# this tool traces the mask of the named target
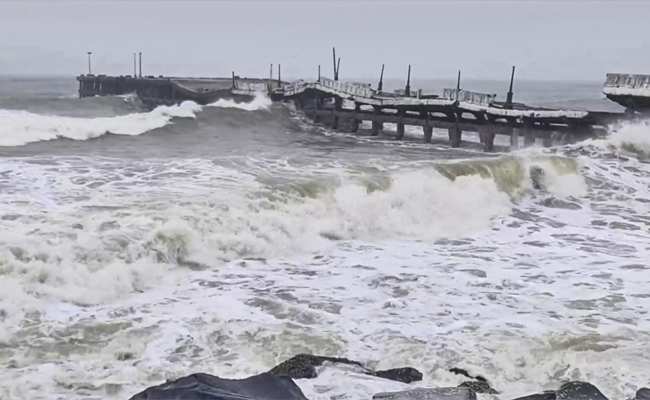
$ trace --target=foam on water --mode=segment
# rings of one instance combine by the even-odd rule
[[[0,244],[0,305],[0,363],[5,380],[0,392],[3,399],[64,397],[118,399],[168,379],[200,370],[226,377],[242,377],[263,371],[299,352],[346,356],[382,369],[411,365],[424,372],[425,381],[414,386],[456,385],[463,380],[444,371],[456,365],[487,377],[506,399],[556,387],[561,380],[589,380],[614,399],[629,398],[637,387],[650,381],[648,364],[650,320],[647,313],[649,219],[647,215],[650,167],[639,160],[608,157],[614,147],[591,144],[557,150],[527,149],[501,158],[447,162],[378,163],[375,173],[363,173],[342,162],[292,168],[289,163],[255,159],[237,160],[238,169],[222,167],[204,159],[131,161],[95,158],[49,158],[45,160],[5,160],[0,163]],[[316,380],[297,382],[311,400],[346,395],[351,399],[368,399],[376,392],[413,387],[327,367]],[[624,141],[640,148],[644,139],[641,125],[630,125]],[[531,188],[530,167],[542,168],[541,191]],[[273,183],[274,176],[291,176],[291,185]]]
[[[121,116],[102,118],[76,118],[48,115],[33,114],[25,111],[7,110],[0,110],[0,146],[18,146],[33,142],[52,140],[62,138],[77,140],[86,140],[99,137],[108,133],[123,135],[138,135],[167,125],[174,117],[181,118],[194,118],[196,113],[202,109],[194,102],[185,102],[177,106],[160,106],[147,113],[137,113]]]
[[[228,108],[235,108],[244,110],[249,111],[266,110],[270,108],[272,104],[271,99],[262,92],[256,92],[253,100],[249,102],[237,102],[233,100],[229,99],[220,99],[215,102],[207,105],[211,107]]]
[[[337,176],[307,192],[269,187],[260,171],[269,170],[262,160],[248,160],[249,171],[220,167],[206,160],[114,161],[108,159],[60,159],[52,164],[3,161],[1,287],[10,288],[0,294],[4,348],[0,350],[0,363],[15,367],[2,373],[8,377],[4,398],[46,398],[54,394],[122,398],[159,381],[198,370],[232,378],[257,373],[298,352],[349,356],[381,368],[413,365],[425,373],[424,385],[446,385],[460,383],[444,369],[459,365],[486,376],[509,398],[544,388],[561,379],[589,379],[612,396],[628,395],[636,383],[648,380],[643,355],[650,325],[642,312],[648,279],[643,277],[648,231],[632,228],[643,224],[643,202],[625,202],[629,210],[601,215],[610,178],[641,191],[647,178],[637,172],[611,170],[600,161],[584,158],[580,162],[531,150],[499,160],[472,160],[446,164],[409,163],[372,176],[340,174],[350,168],[341,165],[299,169],[305,183],[327,173]],[[313,381],[298,381],[310,399],[326,399],[347,393],[353,399],[367,398],[380,390],[399,390],[407,385],[326,369]],[[535,165],[544,168],[544,192],[531,195],[528,167]],[[297,174],[288,164],[276,164],[268,174]],[[591,187],[579,175],[582,164],[588,181],[603,182]],[[241,256],[266,259],[241,261]]]

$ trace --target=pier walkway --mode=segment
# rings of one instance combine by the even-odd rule
[[[411,94],[408,82],[405,89],[391,93],[373,89],[366,84],[340,82],[322,77],[314,82],[299,81],[273,90],[273,98],[285,101],[293,101],[297,107],[317,122],[328,119],[332,129],[338,129],[340,120],[350,121],[350,132],[357,132],[360,121],[372,121],[372,135],[377,135],[385,123],[397,124],[397,139],[403,139],[405,125],[421,126],[423,130],[425,143],[431,142],[433,128],[447,129],[451,147],[460,147],[462,140],[462,132],[467,131],[477,132],[486,151],[493,151],[495,135],[510,135],[512,146],[519,146],[519,137],[524,137],[524,145],[531,145],[538,137],[544,141],[559,138],[569,141],[592,136],[604,131],[606,126],[624,117],[624,113],[597,112],[553,109],[528,106],[512,102],[510,93],[506,102],[497,102],[494,94],[480,93],[459,89],[444,89],[442,95],[423,95],[421,89]],[[346,103],[355,105],[347,108]]]

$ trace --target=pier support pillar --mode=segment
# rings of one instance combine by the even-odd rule
[[[334,129],[338,129],[339,121],[340,117],[337,113],[342,110],[342,99],[340,98],[335,98],[335,103],[334,108],[332,113],[331,128]]]
[[[520,128],[512,128],[512,134],[511,132],[510,140],[511,150],[515,150],[519,148],[519,137],[521,134],[522,129]]]
[[[454,126],[448,129],[449,140],[451,141],[451,147],[456,148],[460,147],[460,144],[462,140],[462,131],[459,125],[460,119],[460,115],[456,114]]]
[[[377,136],[380,130],[383,130],[383,123],[375,120],[380,114],[382,110],[378,107],[374,107],[374,117],[372,123],[372,136]]]
[[[545,137],[542,141],[542,146],[546,148],[552,147],[552,137],[548,136],[550,137]]]
[[[484,139],[484,150],[487,152],[492,152],[494,149],[494,140],[496,135],[494,131],[490,130],[490,131],[484,133],[483,137]]]
[[[350,131],[351,133],[355,133],[357,132],[359,127],[360,121],[357,117],[360,112],[361,103],[355,102],[354,118],[351,121],[351,126]]]
[[[314,107],[313,122],[316,123],[320,123],[321,119],[319,112],[321,110],[322,106],[322,101],[323,101],[321,97],[316,97],[314,100]]]
[[[424,135],[423,142],[426,143],[430,143],[431,141],[433,131],[433,127],[429,125],[430,117],[429,113],[426,111],[421,111],[420,113],[421,119],[422,117],[425,121],[425,125],[423,127],[423,131]]]
[[[402,108],[398,112],[397,133],[396,139],[398,140],[402,140],[404,136],[405,130],[405,125],[403,121],[403,119],[405,112]]]
[[[528,119],[524,119],[523,122],[524,126],[523,130],[524,138],[524,147],[534,146],[535,142],[535,138],[533,134],[534,125],[534,121]]]

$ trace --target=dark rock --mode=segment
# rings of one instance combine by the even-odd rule
[[[608,400],[595,386],[589,383],[585,382],[574,381],[563,384],[556,392],[556,400]]]
[[[76,223],[72,225],[72,229],[84,230],[82,229],[84,229],[83,225],[79,224],[80,223]]]
[[[273,367],[268,373],[276,375],[285,375],[295,379],[309,379],[317,377],[316,367],[321,366],[326,362],[339,363],[350,365],[355,365],[363,368],[363,366],[358,362],[342,358],[318,356],[305,354],[299,354]]]
[[[418,388],[405,391],[393,392],[386,392],[375,394],[372,399],[375,400],[476,400],[477,398],[476,393],[466,388]]]
[[[483,377],[479,375],[480,376],[474,376],[470,375],[468,371],[464,369],[454,367],[449,370],[449,372],[459,375],[462,375],[471,379],[472,379],[483,382],[487,382],[487,380]]]
[[[404,368],[400,368],[381,371],[376,371],[370,375],[372,375],[391,380],[402,382],[407,384],[416,381],[421,381],[423,377],[422,373],[415,369],[410,367],[406,367]]]
[[[489,383],[482,381],[467,381],[460,384],[459,387],[467,388],[478,394],[499,394],[499,392],[494,389],[490,387]]]
[[[475,381],[466,381],[460,384],[459,387],[464,387],[469,389],[476,393],[485,394],[499,394],[499,392],[492,388],[488,382],[485,378],[479,375],[475,376],[471,375],[467,370],[460,368],[451,368],[449,372],[467,377]]]
[[[415,369],[410,367],[400,368],[381,371],[373,371],[365,367],[359,362],[345,358],[318,356],[305,354],[299,354],[275,366],[268,373],[276,375],[283,375],[288,376],[294,379],[309,379],[317,377],[318,373],[316,367],[322,366],[326,362],[337,363],[356,366],[361,368],[365,374],[406,383],[422,380],[422,373]]]
[[[212,375],[201,373],[197,373],[182,378],[149,388],[133,396],[130,400],[307,400],[301,390],[288,376],[278,376],[266,373],[238,380],[223,379]]]
[[[515,399],[516,400],[556,400],[556,395],[555,391],[547,391],[540,394],[535,394]]]
[[[650,400],[650,389],[646,388],[640,388],[636,393],[635,400]]]

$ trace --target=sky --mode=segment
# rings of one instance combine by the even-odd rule
[[[125,1],[62,1],[2,0],[0,4],[0,75],[77,75],[88,71],[87,51],[92,51],[92,73],[124,75],[133,73],[133,52],[142,52],[143,74],[174,76],[230,76],[232,70],[242,77],[268,77],[270,64],[282,64],[283,79],[315,79],[320,64],[324,76],[332,77],[332,46],[341,60],[340,79],[377,79],[384,63],[386,78],[405,78],[410,63],[415,79],[453,79],[460,68],[464,79],[489,80],[508,80],[513,65],[517,66],[517,78],[527,80],[560,80],[603,81],[607,72],[650,74],[650,1],[530,1],[526,0],[496,1],[432,1],[310,0],[276,1]]]

